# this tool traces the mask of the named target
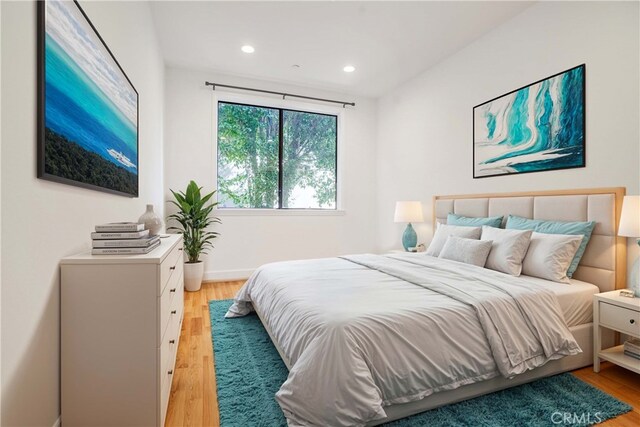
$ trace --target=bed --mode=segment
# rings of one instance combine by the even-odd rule
[[[290,425],[376,425],[440,406],[513,386],[539,378],[589,365],[592,361],[591,303],[593,294],[624,287],[625,245],[615,234],[624,188],[434,197],[433,221],[446,222],[447,213],[479,217],[511,214],[536,219],[575,221],[596,220],[593,234],[571,284],[560,284],[526,276],[514,277],[483,268],[416,254],[361,255],[269,264],[258,269],[238,294],[229,315],[243,315],[255,309],[290,372],[276,397]]]

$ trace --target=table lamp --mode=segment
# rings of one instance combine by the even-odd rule
[[[633,196],[624,196],[621,216],[619,224],[618,232],[618,236],[637,238],[638,245],[640,245],[640,195],[635,195]],[[634,263],[631,271],[631,275],[628,281],[628,287],[633,289],[636,297],[640,297],[640,257]]]
[[[411,223],[420,222],[424,221],[423,220],[422,206],[420,201],[398,201],[395,208],[394,223],[408,223],[402,237],[402,243],[406,252],[409,248],[416,247],[417,243],[417,235]]]

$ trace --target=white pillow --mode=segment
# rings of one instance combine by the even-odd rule
[[[567,271],[577,251],[584,236],[582,235],[571,235],[549,234],[534,232],[533,231],[529,248],[523,262],[522,274],[541,278],[557,282],[566,283],[570,283],[567,275]]]
[[[425,254],[438,257],[449,236],[455,236],[478,240],[481,234],[481,228],[479,227],[458,226],[442,224],[439,224],[436,230],[433,238]]]
[[[439,258],[448,259],[482,267],[484,266],[492,246],[492,241],[484,241],[453,236],[449,236],[446,241],[439,255]]]
[[[482,230],[481,240],[488,240],[493,241],[493,245],[486,262],[485,267],[494,270],[515,276],[520,276],[522,269],[522,263],[529,247],[532,231],[528,230],[502,229],[483,225]]]

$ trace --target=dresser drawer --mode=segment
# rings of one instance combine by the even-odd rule
[[[165,381],[162,389],[160,398],[161,404],[160,403],[161,413],[161,423],[159,424],[161,427],[165,425],[166,416],[171,389],[171,381]]]
[[[184,295],[184,291],[181,280],[174,297],[172,298],[170,307],[167,311],[167,318],[168,324],[162,340],[161,350],[163,350],[164,354],[160,360],[164,363],[168,357],[176,351],[180,335],[181,322],[183,313]]]
[[[161,393],[160,397],[161,419],[162,417],[160,426],[164,426],[169,399],[172,386],[172,381],[175,375],[177,352],[180,339],[182,312],[180,312],[178,317],[171,321],[167,334],[169,344],[167,348],[166,347],[167,354],[163,354],[162,357],[166,357],[162,365],[163,367],[160,373]]]
[[[180,276],[177,286],[177,290],[174,297],[171,302],[169,313],[169,318],[168,331],[178,338],[180,334],[180,329],[184,308],[184,295],[183,276]]]
[[[175,337],[170,333],[168,332],[165,336],[160,348],[158,357],[160,362],[159,383],[163,389],[165,383],[172,377],[173,373],[168,373],[173,370],[170,365],[171,357],[171,353],[176,347],[177,342]]]
[[[171,277],[179,277],[180,275],[178,270],[182,271],[183,259],[183,254],[182,241],[176,245],[159,266],[160,272],[160,286],[158,295],[161,295],[169,282]]]
[[[158,342],[162,342],[161,341],[166,332],[171,314],[173,302],[178,295],[183,293],[183,263],[179,262],[173,275],[170,278],[168,283],[159,299],[159,323],[160,325],[158,338]],[[183,302],[183,295],[180,297]]]
[[[170,388],[172,379],[174,375],[175,364],[180,337],[183,311],[182,306],[182,292],[174,298],[175,304],[175,309],[176,313],[169,318],[169,324],[159,351],[160,369],[159,382],[163,391],[166,386]]]
[[[161,365],[161,369],[159,373],[159,381],[161,390],[164,390],[167,386],[170,387],[174,374],[175,365],[178,343],[178,337],[172,337],[167,338],[167,345],[161,348],[160,353],[161,351],[160,357],[162,361]],[[175,341],[175,343],[168,343],[171,341]]]
[[[640,312],[628,309],[604,302],[600,301],[600,325],[615,329],[619,331],[637,336],[640,334]]]

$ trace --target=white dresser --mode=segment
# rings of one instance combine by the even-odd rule
[[[61,261],[61,420],[63,426],[163,426],[165,418],[182,323],[184,298],[182,236],[173,235],[163,239],[160,247],[145,255],[113,256],[109,255],[95,256],[85,253],[65,258]]]

